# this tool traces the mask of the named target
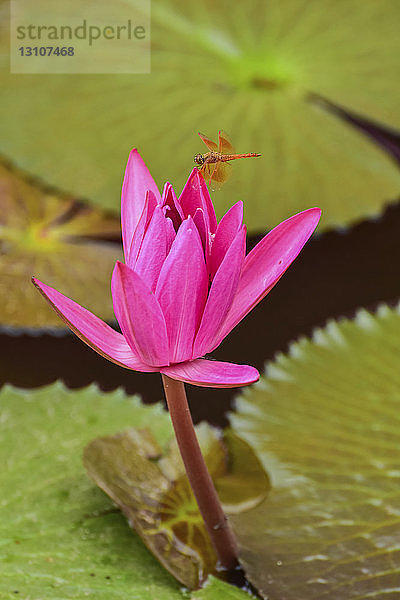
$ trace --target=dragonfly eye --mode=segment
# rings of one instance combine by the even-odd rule
[[[202,165],[204,164],[205,160],[202,154],[196,154],[194,157],[194,162],[198,165]]]

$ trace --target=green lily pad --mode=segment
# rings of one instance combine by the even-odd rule
[[[218,575],[217,557],[206,531],[186,475],[175,439],[164,454],[149,430],[130,429],[114,435],[95,439],[84,450],[84,463],[89,475],[111,498],[121,508],[131,526],[141,537],[146,545],[167,569],[188,588],[195,589],[204,584],[210,574]],[[221,501],[227,500],[226,512],[238,513],[260,503],[269,489],[269,480],[254,453],[247,444],[232,434],[228,434],[228,447],[218,431],[202,423],[197,429],[198,438],[209,470],[219,492]]]
[[[267,600],[357,600],[371,598],[382,600],[399,598],[400,584],[400,306],[393,310],[383,305],[374,316],[362,309],[353,321],[330,322],[325,329],[315,331],[312,341],[304,339],[292,345],[288,355],[279,355],[275,361],[267,366],[265,378],[242,395],[238,402],[238,413],[231,416],[234,430],[252,445],[271,476],[272,490],[263,503],[253,510],[233,517],[234,528],[238,536],[247,576]]]
[[[398,0],[351,2],[344,0],[329,3],[303,0],[263,1],[249,5],[223,0],[205,7],[197,0],[152,0],[152,71],[150,75],[9,75],[7,63],[1,77],[3,122],[1,149],[17,161],[18,165],[73,193],[108,208],[119,210],[119,193],[124,168],[130,148],[137,145],[160,187],[168,178],[179,190],[193,165],[193,154],[207,150],[197,135],[197,130],[213,138],[221,127],[227,131],[239,152],[262,152],[262,159],[235,161],[231,181],[213,195],[219,217],[235,200],[244,199],[249,232],[261,231],[300,210],[318,204],[326,213],[321,227],[343,226],[380,211],[384,203],[398,195],[400,179],[397,169],[380,149],[337,117],[308,102],[309,94],[318,94],[356,112],[395,127],[400,127],[400,37],[398,33],[400,6]],[[47,2],[36,1],[35,10],[45,10]],[[137,0],[125,2],[128,17],[130,3],[138,10]],[[8,53],[8,38],[4,36],[4,52]]]
[[[165,443],[171,433],[168,414],[159,407],[143,407],[136,398],[129,399],[120,391],[104,394],[94,386],[75,392],[68,391],[60,383],[31,392],[5,387],[0,394],[1,419],[2,495],[0,527],[1,550],[0,555],[0,598],[12,598],[17,589],[19,598],[35,600],[91,597],[112,599],[127,596],[141,600],[172,599],[180,598],[179,588],[145,548],[141,540],[129,530],[123,517],[113,510],[109,500],[88,479],[81,462],[82,448],[95,436],[109,433],[131,422],[140,427],[151,426],[160,443]]]
[[[109,287],[110,276],[116,260],[121,257],[120,244],[114,242],[120,238],[120,224],[118,219],[99,209],[79,201],[75,198],[48,188],[3,161],[0,165],[0,297],[1,311],[0,322],[5,325],[23,327],[62,327],[62,322],[46,304],[31,284],[33,274],[71,297],[105,319],[114,319]]]
[[[400,164],[400,129],[395,129],[388,127],[383,124],[372,121],[364,116],[351,111],[347,110],[340,106],[319,96],[314,95],[309,98],[315,104],[320,106],[324,109],[339,117],[362,133],[383,149],[386,153],[395,163],[398,167]]]
[[[23,600],[63,600],[89,598],[115,600],[129,597],[133,600],[189,600],[190,595],[161,566],[145,547],[141,539],[129,529],[124,518],[105,495],[88,479],[81,461],[82,448],[94,437],[107,435],[132,423],[139,428],[150,428],[160,446],[165,448],[172,434],[169,416],[160,406],[143,406],[137,398],[127,398],[123,392],[102,393],[94,385],[78,391],[68,391],[60,382],[50,386],[32,391],[20,390],[7,386],[0,391],[0,443],[2,500],[0,506],[0,598],[7,600],[17,597]],[[221,581],[210,581],[199,597],[204,600],[247,599],[248,595]]]

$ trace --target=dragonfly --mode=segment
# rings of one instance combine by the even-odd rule
[[[224,131],[220,130],[218,133],[218,144],[200,133],[198,134],[207,147],[209,152],[201,154],[195,154],[194,161],[198,169],[201,173],[212,189],[219,189],[222,185],[229,177],[231,173],[231,168],[230,161],[241,158],[246,158],[261,157],[260,153],[247,153],[237,154],[228,137]]]

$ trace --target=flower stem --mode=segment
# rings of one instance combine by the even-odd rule
[[[196,435],[187,400],[184,384],[167,376],[162,375],[163,383],[168,406],[178,445],[186,470],[191,487],[196,499],[207,530],[218,557],[221,567],[229,570],[238,566],[238,546],[231,528],[224,513],[212,480],[202,455]]]

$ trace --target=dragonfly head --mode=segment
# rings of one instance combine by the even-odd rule
[[[204,164],[205,160],[205,159],[203,155],[199,153],[194,156],[194,160],[195,164],[199,165],[200,166]]]

